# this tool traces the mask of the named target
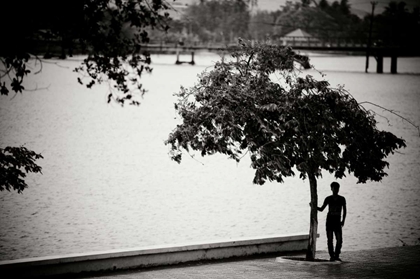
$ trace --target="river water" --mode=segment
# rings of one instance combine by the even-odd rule
[[[21,194],[5,191],[0,193],[0,260],[139,247],[225,240],[237,238],[309,233],[309,183],[296,177],[286,179],[284,184],[270,183],[260,186],[252,184],[253,174],[249,158],[245,157],[239,164],[220,155],[192,158],[185,155],[181,165],[171,161],[164,141],[178,122],[173,106],[175,99],[172,94],[179,91],[180,86],[192,86],[200,72],[211,66],[218,57],[213,54],[200,54],[195,57],[196,65],[174,65],[175,56],[152,56],[154,72],[144,77],[144,85],[149,91],[144,97],[141,107],[123,107],[106,103],[107,86],[100,86],[90,90],[76,84],[77,75],[71,71],[80,62],[80,58],[43,64],[42,74],[28,77],[26,86],[37,90],[0,98],[0,146],[23,145],[42,154],[45,159],[37,161],[43,167],[43,175],[29,175],[27,179],[29,187]],[[356,184],[356,180],[350,176],[339,181],[341,185],[340,194],[346,197],[348,205],[348,215],[344,232],[343,253],[349,250],[419,244],[420,233],[420,138],[417,130],[397,117],[374,107],[370,107],[388,119],[378,117],[380,127],[406,139],[408,147],[389,157],[388,177],[379,183]],[[398,75],[372,73],[376,63],[370,59],[370,73],[364,73],[365,57],[356,57],[315,55],[310,59],[318,69],[323,71],[332,85],[342,84],[360,101],[370,101],[397,111],[403,116],[420,124],[420,58],[398,59]],[[327,173],[318,182],[320,204],[330,192],[329,185],[334,179]],[[319,214],[319,233],[318,250],[326,250],[324,223],[326,211]],[[385,60],[384,70],[389,73],[389,61]],[[180,58],[189,61],[189,55]]]

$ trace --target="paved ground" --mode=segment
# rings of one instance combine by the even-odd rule
[[[381,249],[343,252],[341,256],[343,262],[332,264],[328,262],[318,263],[311,263],[295,260],[280,260],[273,257],[269,258],[247,259],[232,261],[201,263],[152,269],[147,269],[115,273],[111,273],[80,278],[108,278],[123,279],[146,278],[160,279],[173,278],[195,278],[199,279],[203,278],[240,279],[251,279],[288,278],[292,279],[303,278],[403,278],[419,278],[420,270],[420,246],[407,246],[405,247],[385,248]],[[317,252],[317,258],[322,259],[329,259],[327,252]]]

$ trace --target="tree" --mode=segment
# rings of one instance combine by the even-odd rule
[[[40,48],[53,47],[58,44],[61,49],[61,58],[65,58],[67,54],[71,55],[73,51],[78,51],[87,55],[79,67],[74,70],[82,75],[78,79],[79,83],[84,84],[89,88],[96,84],[109,81],[111,90],[108,96],[109,103],[112,99],[123,106],[126,102],[133,105],[139,105],[138,96],[145,93],[140,81],[143,72],[150,72],[150,53],[141,50],[141,45],[149,42],[147,28],[157,28],[165,31],[169,28],[167,24],[170,15],[166,11],[171,7],[163,0],[92,0],[58,1],[44,0],[42,1],[32,1],[26,5],[22,5],[17,1],[9,1],[3,11],[5,16],[1,20],[1,26],[11,26],[4,37],[7,43],[0,48],[0,64],[4,70],[0,76],[1,94],[7,95],[10,87],[14,92],[21,92],[25,89],[23,85],[23,78],[32,71],[26,66],[30,58],[36,59],[43,62],[39,56]],[[10,25],[17,11],[22,12],[21,24]]]
[[[52,48],[61,49],[60,58],[63,59],[75,52],[87,55],[80,66],[74,70],[80,74],[78,82],[90,88],[96,84],[108,82],[111,88],[108,97],[108,102],[114,101],[122,105],[128,103],[132,105],[140,105],[139,99],[145,92],[140,80],[143,73],[153,71],[150,67],[150,54],[146,51],[142,51],[141,46],[149,41],[148,29],[168,30],[169,15],[166,11],[171,7],[165,0],[73,0],[62,1],[43,0],[39,1],[7,1],[2,4],[2,15],[0,19],[0,24],[3,28],[2,39],[0,46],[0,95],[8,95],[10,90],[16,93],[22,93],[25,89],[24,78],[34,70],[27,64],[36,59],[40,66],[36,71],[41,71],[44,58],[38,56],[44,52],[49,57]],[[0,190],[7,189],[13,189],[21,193],[26,186],[22,169],[28,172],[40,172],[41,168],[33,162],[43,156],[23,147],[7,147],[0,150],[1,157],[0,164]]]
[[[277,17],[278,11],[275,12],[261,11],[258,10],[255,14],[251,15],[251,19],[249,23],[248,30],[251,39],[256,40],[263,40],[273,35],[274,29],[273,27],[275,23]]]
[[[200,40],[205,41],[214,41],[219,40],[219,42],[228,43],[237,37],[246,36],[247,34],[250,15],[248,7],[253,4],[251,0],[209,0],[207,1],[201,1],[197,4],[193,4],[188,7],[182,19],[185,22],[191,25],[191,31],[199,36]]]
[[[302,5],[303,7],[307,7],[311,4],[311,0],[301,0]]]
[[[351,13],[350,8],[350,4],[349,6],[348,0],[341,0],[339,5],[341,14],[345,15],[349,15]]]
[[[38,154],[33,151],[28,150],[27,148],[22,146],[23,147],[12,147],[0,148],[0,191],[7,190],[16,190],[19,194],[28,186],[24,180],[26,174],[30,172],[37,173],[41,173],[42,168],[36,164],[35,165],[35,160],[38,159],[43,158],[41,154]]]
[[[420,8],[415,6],[411,11],[405,6],[407,6],[405,2],[395,2],[391,1],[382,13],[375,16],[373,28],[373,33],[376,40],[380,41],[383,45],[416,49],[420,48],[420,42],[419,38],[420,34]],[[367,16],[364,21],[366,25],[371,22]]]
[[[343,87],[333,88],[324,80],[318,81],[309,75],[302,77],[294,69],[294,55],[291,48],[261,43],[254,45],[241,41],[239,50],[232,53],[233,61],[216,63],[213,70],[202,73],[196,85],[190,88],[181,88],[175,108],[183,120],[169,135],[166,144],[170,146],[170,157],[180,164],[184,150],[193,150],[201,152],[201,156],[221,153],[238,162],[249,152],[251,165],[255,172],[253,183],[263,185],[267,180],[282,182],[284,177],[292,176],[299,171],[300,178],[309,180],[311,199],[310,229],[308,250],[306,260],[315,260],[317,228],[317,179],[321,177],[323,170],[334,174],[337,179],[344,177],[347,172],[357,177],[359,183],[364,183],[368,180],[379,181],[387,175],[383,169],[389,165],[384,159],[395,150],[405,146],[405,141],[386,131],[381,131],[377,129],[373,112],[364,108]],[[273,82],[269,76],[276,72],[280,82]]]
[[[337,28],[337,24],[331,16],[323,10],[317,7],[312,7],[299,5],[288,2],[286,2],[287,6],[283,7],[282,13],[280,15],[276,20],[276,26],[275,30],[278,35],[284,35],[294,30],[299,28],[304,30],[309,33],[313,36],[324,38],[328,37],[330,30]]]
[[[327,0],[320,0],[318,7],[323,10],[325,10],[329,8],[329,4]]]
[[[286,1],[284,7],[283,5],[275,22],[274,33],[280,37],[294,30],[299,28],[326,42],[337,38],[355,42],[364,38],[364,31],[361,19],[357,16],[351,13],[348,0],[335,1],[331,6],[327,0],[313,1],[302,0],[294,2]]]

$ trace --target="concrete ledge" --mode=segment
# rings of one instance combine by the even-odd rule
[[[303,259],[305,258],[289,257],[277,257],[275,261],[275,262],[288,264],[288,265],[292,264],[293,265],[335,265],[342,264],[342,262],[338,261],[334,261],[332,262],[328,260],[322,260],[318,259],[314,261],[307,261]]]
[[[296,234],[298,235],[278,236],[274,236],[258,238],[244,238],[235,240],[212,242],[201,244],[198,243],[185,245],[144,247],[135,249],[115,250],[101,252],[32,258],[4,261],[0,261],[0,274],[8,274],[7,278],[24,278],[46,276],[53,276],[86,272],[109,271],[169,265],[184,263],[189,262],[232,258],[273,253],[282,253],[302,251],[307,249],[309,234]]]

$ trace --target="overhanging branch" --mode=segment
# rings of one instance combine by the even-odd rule
[[[389,109],[386,108],[376,104],[368,101],[363,101],[365,102],[360,102],[359,105],[368,104],[375,106],[389,112],[390,113],[395,115],[399,117],[414,127],[418,130],[419,136],[420,138],[420,126],[414,124],[413,122],[397,113],[393,110]]]

